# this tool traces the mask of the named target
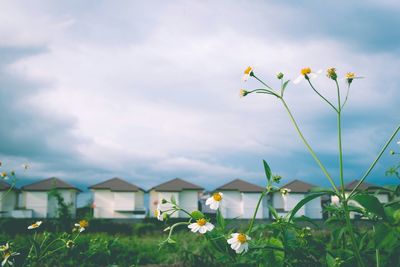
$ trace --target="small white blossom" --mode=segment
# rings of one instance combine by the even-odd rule
[[[214,225],[206,221],[206,219],[202,218],[193,223],[189,224],[188,227],[193,233],[198,232],[201,234],[203,234],[207,232],[207,231],[211,231],[214,229]]]
[[[38,221],[32,224],[33,225],[28,226],[28,229],[35,229],[39,227],[40,227],[40,226],[42,223],[42,221]]]
[[[292,82],[295,84],[297,84],[306,79],[308,79],[307,80],[311,78],[312,79],[316,78],[318,75],[318,74],[322,73],[322,70],[317,71],[316,73],[311,71],[311,68],[307,67],[308,68],[304,68],[301,70],[301,74]]]
[[[242,253],[243,251],[246,252],[248,251],[248,243],[247,241],[252,239],[247,235],[242,233],[233,233],[232,235],[231,233],[231,238],[227,240],[227,243],[230,244],[231,248],[238,254]]]
[[[210,209],[217,210],[219,207],[220,203],[223,198],[223,193],[219,192],[215,193],[211,196],[211,197],[207,199],[205,204],[208,205],[210,205]]]

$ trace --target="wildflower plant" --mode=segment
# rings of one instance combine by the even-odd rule
[[[360,185],[364,182],[400,129],[400,125],[396,128],[370,166],[361,177],[356,185],[349,194],[345,192],[344,181],[344,173],[342,135],[342,113],[348,99],[350,88],[354,80],[362,77],[358,76],[352,72],[347,72],[343,78],[345,82],[346,92],[343,100],[339,76],[335,67],[328,68],[326,72],[326,78],[332,80],[337,93],[336,103],[329,100],[319,92],[313,84],[312,79],[316,78],[322,71],[314,72],[308,67],[301,69],[300,74],[293,82],[296,84],[302,81],[306,81],[313,91],[336,113],[337,117],[338,149],[338,177],[340,188],[336,185],[334,177],[327,169],[317,155],[303,134],[290,108],[285,99],[284,94],[290,80],[284,80],[284,75],[280,73],[277,77],[281,82],[279,90],[274,89],[258,77],[252,68],[248,67],[244,73],[247,78],[252,77],[261,83],[262,87],[252,90],[247,90],[241,89],[241,95],[244,96],[254,93],[264,94],[273,96],[282,103],[292,123],[300,138],[323,173],[331,185],[331,189],[312,193],[299,202],[289,214],[287,220],[288,224],[296,218],[294,216],[298,210],[308,202],[318,197],[325,195],[335,196],[339,199],[340,207],[328,207],[336,220],[344,223],[341,229],[341,237],[345,240],[350,240],[351,248],[353,252],[349,257],[355,259],[358,266],[365,266],[366,263],[361,254],[362,240],[359,239],[355,232],[350,220],[350,212],[355,211],[365,218],[370,219],[380,219],[377,229],[373,228],[374,232],[387,237],[395,235],[391,229],[396,226],[396,220],[393,216],[400,208],[399,202],[393,201],[384,205],[372,194],[359,190]],[[380,259],[379,241],[375,245],[375,260],[378,267]],[[327,263],[342,261],[340,258],[333,258],[333,252],[327,254]],[[389,172],[392,174],[398,174],[396,167]],[[289,193],[285,188],[280,191],[283,194]],[[358,208],[350,204],[354,202],[358,203]],[[343,249],[348,248],[346,243]],[[391,152],[393,156],[397,152]]]

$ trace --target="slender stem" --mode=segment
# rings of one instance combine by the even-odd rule
[[[376,267],[380,267],[380,253],[378,248],[375,249],[376,266]],[[374,224],[373,226],[373,232],[375,236],[376,234],[376,230]]]
[[[266,194],[268,190],[264,190],[261,194],[256,206],[256,208],[254,212],[253,216],[250,222],[249,228],[247,232],[249,234],[251,233],[254,223],[259,207],[262,200]]]
[[[315,89],[310,80],[311,79],[307,79],[308,82],[311,87],[314,91],[315,92],[324,100],[337,112],[338,112],[337,108],[328,100],[321,94]]]
[[[252,76],[257,80],[268,88],[273,91],[273,89],[268,85],[260,79],[255,75],[253,74]]]
[[[341,106],[340,109],[344,109],[343,108],[347,102],[349,94],[350,86],[351,84],[348,83],[347,91],[346,95],[345,100]]]
[[[340,194],[332,178],[322,163],[309,144],[306,140],[301,131],[289,108],[283,98],[280,98],[285,108],[288,113],[291,120],[295,127],[295,128],[301,139],[318,165],[321,169],[322,171],[328,179],[336,193],[341,199]]]
[[[338,83],[336,79],[335,81],[337,89],[338,106],[337,115],[337,119],[338,137],[339,157],[339,165],[340,177],[340,181],[342,192],[343,199],[345,199],[344,179],[343,164],[343,157],[342,142],[341,123],[341,101],[339,84]]]
[[[391,136],[383,147],[381,151],[376,158],[369,168],[363,176],[358,183],[351,192],[348,197],[349,198],[351,197],[358,188],[363,182],[375,166],[378,161],[391,142],[399,131],[400,130],[400,126],[399,124]]]
[[[357,243],[351,222],[350,220],[349,211],[347,204],[347,200],[345,200],[343,201],[343,205],[345,216],[346,224],[349,236],[350,236],[350,240],[351,240],[355,255],[359,267],[363,267],[365,266],[362,260]]]

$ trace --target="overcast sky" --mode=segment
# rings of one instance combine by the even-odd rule
[[[400,96],[400,5],[398,1],[241,1],[10,1],[0,1],[0,155],[4,170],[17,169],[21,184],[55,175],[82,188],[117,175],[146,189],[177,176],[210,189],[237,178],[264,185],[262,159],[268,161],[274,173],[282,175],[285,183],[296,178],[322,186],[329,184],[300,141],[281,104],[275,98],[262,95],[239,96],[239,88],[258,88],[259,84],[252,80],[241,82],[243,71],[249,65],[254,66],[256,74],[275,86],[280,85],[274,74],[280,70],[290,79],[297,77],[301,68],[308,66],[316,70],[336,66],[340,77],[350,70],[366,78],[354,81],[349,100],[344,112],[345,181],[360,178],[400,120],[399,100]],[[335,113],[303,83],[298,85],[289,84],[285,96],[307,138],[337,181],[338,171]],[[393,184],[399,181],[384,175],[385,170],[396,162],[387,152],[367,181],[379,184]],[[335,86],[322,74],[314,82],[324,95],[335,101]],[[32,167],[26,172],[21,172],[19,166],[27,161]],[[397,136],[390,148],[400,150]]]

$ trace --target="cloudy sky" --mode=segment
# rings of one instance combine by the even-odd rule
[[[300,141],[281,104],[275,98],[262,95],[251,95],[241,99],[238,93],[240,88],[250,89],[260,87],[256,81],[241,82],[243,71],[249,65],[254,66],[256,74],[275,86],[280,85],[274,74],[283,71],[288,79],[295,78],[302,67],[309,66],[315,70],[335,66],[340,76],[351,70],[366,78],[354,81],[344,113],[344,151],[346,181],[358,178],[364,172],[399,122],[400,76],[400,4],[396,1],[301,1],[197,1],[10,1],[0,1],[0,123],[0,155],[4,170],[19,168],[22,163],[29,162],[32,168],[25,172],[19,171],[20,185],[38,179],[56,176],[84,188],[88,185],[116,176],[121,177],[147,189],[171,178],[180,177],[211,189],[237,177],[262,185],[264,181],[261,159],[268,161],[274,173],[282,175],[285,182],[297,178],[325,187],[328,183]],[[303,83],[298,85],[290,84],[286,92],[286,98],[309,141],[331,173],[337,180],[338,169],[335,113]],[[384,176],[384,171],[396,161],[387,152],[368,181],[380,184],[395,184],[396,179]],[[335,102],[335,86],[322,74],[314,82],[324,95]],[[400,137],[389,148],[400,150],[396,143]]]

